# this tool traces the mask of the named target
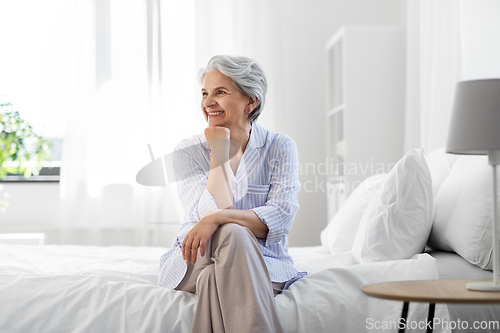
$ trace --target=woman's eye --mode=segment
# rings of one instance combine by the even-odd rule
[[[208,95],[206,92],[202,92],[202,96],[204,97]]]
[[[221,95],[226,93],[223,91],[218,91],[218,93],[216,94]]]

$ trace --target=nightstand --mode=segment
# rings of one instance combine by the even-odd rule
[[[399,300],[404,302],[400,323],[406,323],[408,314],[409,302],[424,302],[429,303],[429,309],[427,321],[427,332],[432,332],[433,328],[434,312],[436,303],[451,303],[472,304],[495,303],[500,303],[500,292],[494,292],[472,291],[466,288],[466,283],[487,280],[417,280],[413,281],[400,281],[380,283],[366,285],[360,289],[368,296],[384,299],[393,300]],[[405,332],[405,326],[399,328],[400,333]]]

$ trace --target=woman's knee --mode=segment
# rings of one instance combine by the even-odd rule
[[[212,241],[212,249],[213,253],[219,254],[223,251],[236,251],[239,249],[249,249],[257,243],[257,240],[251,231],[246,227],[233,223],[228,223],[221,225],[213,236]]]
[[[199,294],[200,292],[203,288],[207,288],[211,284],[211,280],[213,280],[215,275],[215,265],[212,264],[205,267],[199,274],[197,278],[196,285],[196,294]]]
[[[238,237],[248,237],[249,233],[251,236],[251,232],[248,228],[235,223],[225,223],[218,228],[219,233],[220,232],[221,236],[226,236],[230,235]]]

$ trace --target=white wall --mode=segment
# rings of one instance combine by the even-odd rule
[[[391,24],[405,24],[404,1],[394,0],[353,0],[347,1],[333,0],[318,0],[310,1],[288,0],[282,10],[284,36],[282,46],[284,82],[283,93],[285,97],[281,109],[276,110],[274,121],[274,128],[291,136],[296,142],[298,147],[300,163],[304,166],[310,163],[317,165],[325,161],[326,147],[325,102],[326,98],[325,83],[325,43],[342,25]],[[326,176],[309,174],[300,176],[301,184],[310,181],[318,187],[311,193],[306,193],[303,188],[299,193],[300,208],[289,236],[289,245],[294,246],[320,245],[319,235],[327,223],[326,190]]]

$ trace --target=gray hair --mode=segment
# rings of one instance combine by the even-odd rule
[[[217,70],[233,80],[238,90],[243,94],[257,100],[257,103],[255,108],[249,115],[248,119],[252,122],[256,121],[263,109],[267,91],[267,81],[264,72],[258,63],[250,58],[238,56],[217,55],[211,58],[206,68],[200,69],[198,76],[200,85],[203,85],[203,80],[206,74],[211,71]]]

